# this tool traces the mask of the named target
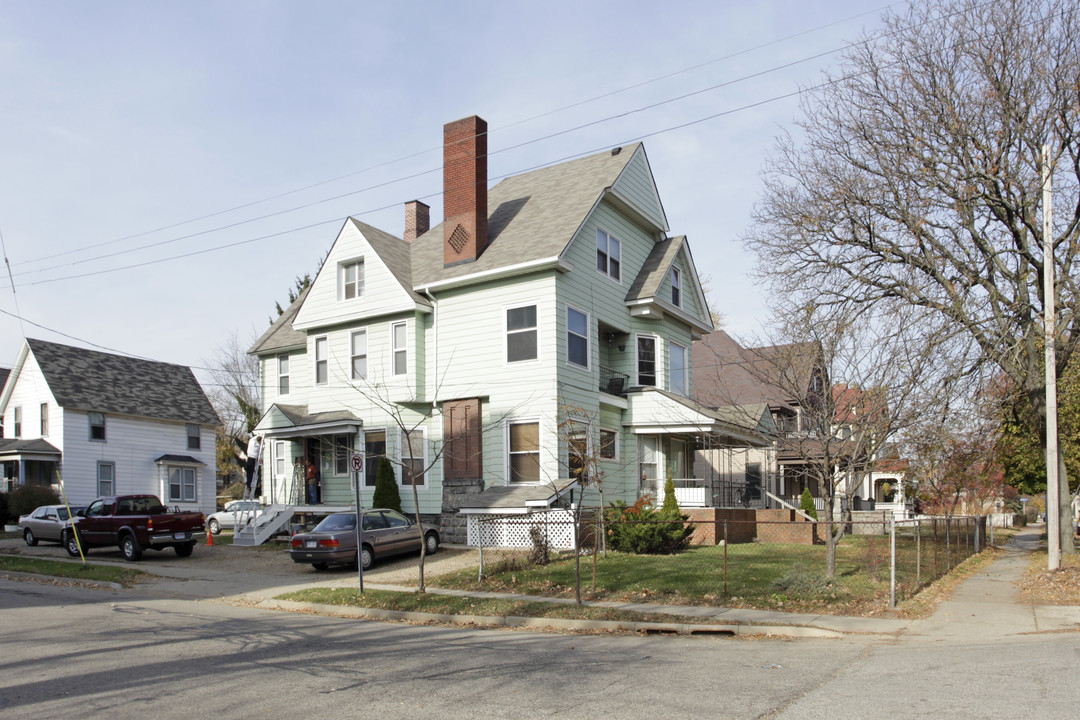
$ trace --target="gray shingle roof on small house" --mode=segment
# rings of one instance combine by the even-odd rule
[[[57,403],[63,408],[206,425],[220,425],[220,421],[189,367],[123,356],[27,338],[27,343]]]
[[[301,347],[306,347],[307,337],[305,333],[294,330],[292,324],[310,289],[310,286],[301,291],[298,296],[258,339],[247,352],[251,354],[262,354]]]
[[[0,438],[0,455],[4,455],[17,453],[61,455],[61,451],[46,440],[40,438],[28,439],[4,439]]]
[[[495,270],[561,255],[605,189],[612,186],[634,155],[640,142],[623,148],[617,155],[608,151],[513,176],[503,180],[488,191],[488,245],[475,262],[444,267],[443,223],[437,225],[411,243],[412,281],[414,286],[421,286],[487,271]]]

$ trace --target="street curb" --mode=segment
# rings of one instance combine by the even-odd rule
[[[118,583],[85,579],[56,576],[5,570],[0,572],[0,578],[16,581],[27,581],[59,585],[100,589],[106,589],[118,591],[123,590],[124,586]]]
[[[815,638],[843,638],[846,633],[814,627],[754,624],[750,623],[704,624],[583,620],[510,616],[455,615],[329,605],[281,600],[263,600],[254,604],[261,609],[300,612],[346,618],[444,624],[461,626],[536,629],[552,629],[564,631],[595,632],[624,632],[647,635],[712,636],[773,636]]]

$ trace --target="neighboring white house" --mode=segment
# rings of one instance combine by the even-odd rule
[[[351,457],[366,457],[360,501],[370,503],[378,457],[393,458],[404,508],[412,512],[414,483],[423,515],[441,521],[447,541],[464,541],[462,513],[520,513],[546,508],[575,492],[575,449],[589,448],[607,501],[657,494],[667,476],[691,486],[694,439],[705,432],[745,444],[764,443],[754,423],[736,423],[688,399],[693,380],[690,345],[713,327],[686,237],[671,237],[643,144],[636,144],[510,177],[487,189],[485,121],[473,116],[444,126],[444,223],[431,228],[426,204],[408,202],[404,240],[350,218],[346,221],[314,282],[250,349],[260,362],[263,417],[256,430],[267,433],[263,491],[277,498],[290,497],[298,459],[319,460],[323,503],[351,504]],[[568,408],[589,422],[568,424]]]
[[[69,503],[84,504],[101,495],[148,493],[158,495],[166,504],[212,513],[216,505],[216,427],[221,423],[189,367],[133,358],[27,338],[5,383],[0,401],[4,437],[0,441],[0,455],[6,490],[21,484],[59,485],[61,481]]]

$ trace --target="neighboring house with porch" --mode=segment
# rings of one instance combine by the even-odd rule
[[[166,504],[204,512],[215,511],[216,467],[215,432],[219,419],[189,368],[27,338],[0,394],[0,414],[3,418],[4,437],[0,442],[0,460],[7,490],[25,484],[63,486],[68,502],[83,505],[101,495],[147,493],[159,496]]]
[[[695,438],[704,431],[744,444],[764,442],[753,423],[743,424],[692,401],[691,343],[713,329],[687,238],[671,236],[643,144],[634,144],[514,176],[487,188],[486,123],[474,116],[444,126],[444,222],[431,228],[428,207],[417,200],[406,204],[405,237],[400,239],[352,218],[345,222],[314,282],[251,347],[260,364],[263,416],[255,431],[265,433],[264,493],[295,498],[296,464],[311,457],[319,462],[323,503],[352,503],[351,456],[364,457],[359,500],[370,504],[378,458],[392,458],[404,509],[441,523],[446,541],[466,541],[466,516],[522,514],[584,499],[578,491],[581,453],[594,455],[596,475],[602,475],[605,502],[660,493],[668,475],[693,491],[692,461]],[[583,502],[597,504],[600,496],[591,493]]]

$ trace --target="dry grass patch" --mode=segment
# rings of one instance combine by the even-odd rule
[[[1055,571],[1047,570],[1048,556],[1045,550],[1033,554],[1030,565],[1026,573],[1018,582],[1021,599],[1026,602],[1038,605],[1080,605],[1080,554],[1063,554],[1061,568]]]

